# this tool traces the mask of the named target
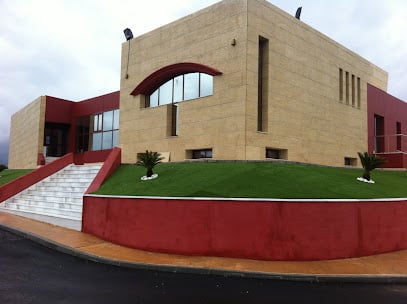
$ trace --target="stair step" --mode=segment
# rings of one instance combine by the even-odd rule
[[[48,177],[6,201],[1,208],[3,210],[8,210],[8,212],[60,225],[79,230],[81,229],[81,225],[83,205],[83,196],[100,169],[102,165],[81,166],[71,165]]]
[[[46,183],[58,183],[56,184],[63,183],[88,183],[92,181],[94,177],[87,177],[81,176],[83,177],[78,177],[72,176],[74,177],[63,176],[59,176],[57,177],[53,177],[46,181],[43,182]]]
[[[61,187],[80,188],[88,188],[90,183],[91,182],[86,183],[82,182],[60,182],[56,183],[48,182],[49,181],[42,183],[37,185],[37,186],[46,187]],[[31,189],[33,189],[32,187]]]
[[[20,195],[25,195],[33,197],[42,197],[40,196],[47,197],[55,197],[59,198],[61,197],[82,198],[83,196],[83,192],[72,192],[66,191],[68,192],[54,191],[39,191],[29,190],[25,193]]]
[[[13,205],[7,206],[7,208],[13,210],[33,213],[51,216],[58,216],[66,218],[80,220],[82,217],[82,211],[68,210],[67,209],[53,208],[34,206],[22,204],[17,204]]]
[[[18,199],[18,198],[26,200],[40,201],[44,201],[51,202],[56,201],[68,203],[74,203],[78,204],[82,203],[83,196],[82,194],[72,193],[69,195],[62,196],[62,193],[60,196],[52,195],[47,192],[46,191],[46,195],[35,194],[31,194],[27,193],[14,197],[14,199]]]
[[[42,207],[57,208],[59,208],[69,210],[82,211],[83,206],[82,202],[78,203],[65,202],[61,201],[48,201],[40,200],[42,201],[36,200],[28,200],[21,198],[15,198],[10,202],[6,202],[6,207],[12,207],[15,205],[26,205]]]
[[[46,192],[50,192],[48,191],[55,192],[79,192],[83,193],[87,191],[88,186],[84,187],[63,187],[59,186],[55,187],[49,186],[37,186],[36,189],[31,189],[27,190],[27,193],[32,193],[41,192],[39,193]]]

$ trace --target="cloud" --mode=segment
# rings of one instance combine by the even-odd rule
[[[8,144],[8,140],[4,141],[0,140],[0,164],[7,164],[8,162],[8,150],[9,146]]]
[[[0,71],[0,143],[8,141],[10,116],[41,95],[48,95],[76,101],[85,99],[118,90],[120,85],[120,63],[121,45],[124,41],[123,28],[131,27],[135,36],[142,34],[213,3],[217,1],[180,0],[168,1],[146,1],[141,7],[140,2],[127,0],[120,1],[92,0],[77,1],[63,0],[59,1],[49,0],[15,0],[11,1],[0,1]]]
[[[307,24],[365,58],[389,73],[388,92],[401,99],[407,101],[407,72],[407,63],[404,58],[407,53],[407,41],[405,37],[405,29],[407,29],[407,21],[405,17],[407,10],[407,1],[401,0],[393,0],[385,1],[377,0],[363,1],[345,0],[340,1],[304,0],[300,1],[294,0],[274,0],[269,1],[289,13],[294,14],[297,7],[303,6],[301,20]]]

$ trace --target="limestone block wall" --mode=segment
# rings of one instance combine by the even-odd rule
[[[162,152],[171,152],[170,161],[182,161],[186,159],[188,150],[213,148],[213,158],[220,159],[245,159],[244,119],[245,111],[246,63],[245,59],[247,18],[246,13],[247,3],[243,1],[226,0],[162,27],[123,44],[120,107],[121,111],[120,126],[120,144],[123,162],[127,163],[136,162],[136,154],[147,149]],[[152,73],[164,67],[181,62],[192,62],[206,65],[221,71],[222,75],[214,76],[213,96],[180,102],[178,109],[178,136],[169,136],[168,127],[170,117],[168,106],[143,108],[143,95],[133,96],[129,95],[139,83]],[[127,54],[130,42],[130,56],[127,80],[125,76],[127,69]],[[235,38],[236,45],[231,44]]]
[[[352,158],[357,165],[357,151],[367,151],[367,82],[383,90],[387,89],[387,73],[343,46],[264,0],[226,0],[124,43],[122,47],[122,65],[120,99],[120,144],[124,164],[135,162],[137,154],[147,149],[162,152],[171,152],[169,161],[182,161],[186,159],[190,150],[213,148],[213,159],[265,159],[266,148],[281,149],[287,160],[338,166],[344,165],[344,158]],[[213,96],[178,103],[178,135],[173,137],[168,130],[172,112],[169,106],[144,108],[144,95],[131,96],[131,92],[147,77],[163,67],[182,62],[192,62],[206,65],[221,71],[222,75],[214,76]],[[262,77],[263,85],[262,131],[258,131],[259,37],[266,41],[268,46],[263,65],[267,75]],[[129,61],[127,54],[130,45]]]
[[[247,98],[246,131],[247,159],[264,159],[266,147],[285,150],[287,160],[328,165],[343,165],[345,157],[357,158],[357,151],[367,151],[367,83],[371,83],[383,90],[387,90],[387,73],[343,46],[264,0],[248,0],[248,39],[247,62]],[[258,52],[260,36],[268,40],[268,58],[265,64],[268,71],[266,103],[267,107],[264,132],[257,132]],[[342,83],[340,79],[340,68],[342,72]],[[340,84],[342,88],[342,96],[340,96]],[[346,83],[346,73],[348,78]]]
[[[43,142],[45,118],[46,96],[41,96],[16,113],[11,118],[10,138],[9,153],[9,163],[8,165],[10,169],[31,169],[37,167],[37,163],[38,153],[43,153]]]

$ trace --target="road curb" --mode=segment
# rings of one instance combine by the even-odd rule
[[[0,228],[35,242],[51,249],[80,258],[95,262],[114,266],[138,269],[167,272],[176,273],[183,273],[205,275],[216,275],[226,277],[235,277],[253,279],[262,279],[273,280],[292,281],[314,283],[359,283],[382,284],[407,284],[407,275],[390,275],[386,274],[380,275],[321,275],[317,274],[283,273],[256,272],[232,270],[228,270],[209,268],[179,266],[173,265],[155,264],[136,262],[131,262],[108,258],[90,254],[69,246],[53,241],[30,232],[0,223]]]

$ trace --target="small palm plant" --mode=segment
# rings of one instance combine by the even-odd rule
[[[147,170],[146,176],[150,178],[153,174],[153,169],[156,165],[160,163],[163,158],[158,152],[154,152],[146,150],[145,153],[140,153],[138,156],[138,160],[137,165],[144,166]]]
[[[377,156],[373,154],[369,154],[368,152],[363,152],[365,153],[358,152],[359,157],[362,165],[364,169],[363,178],[369,181],[370,181],[370,172],[377,168],[382,166],[386,161],[385,159]]]

